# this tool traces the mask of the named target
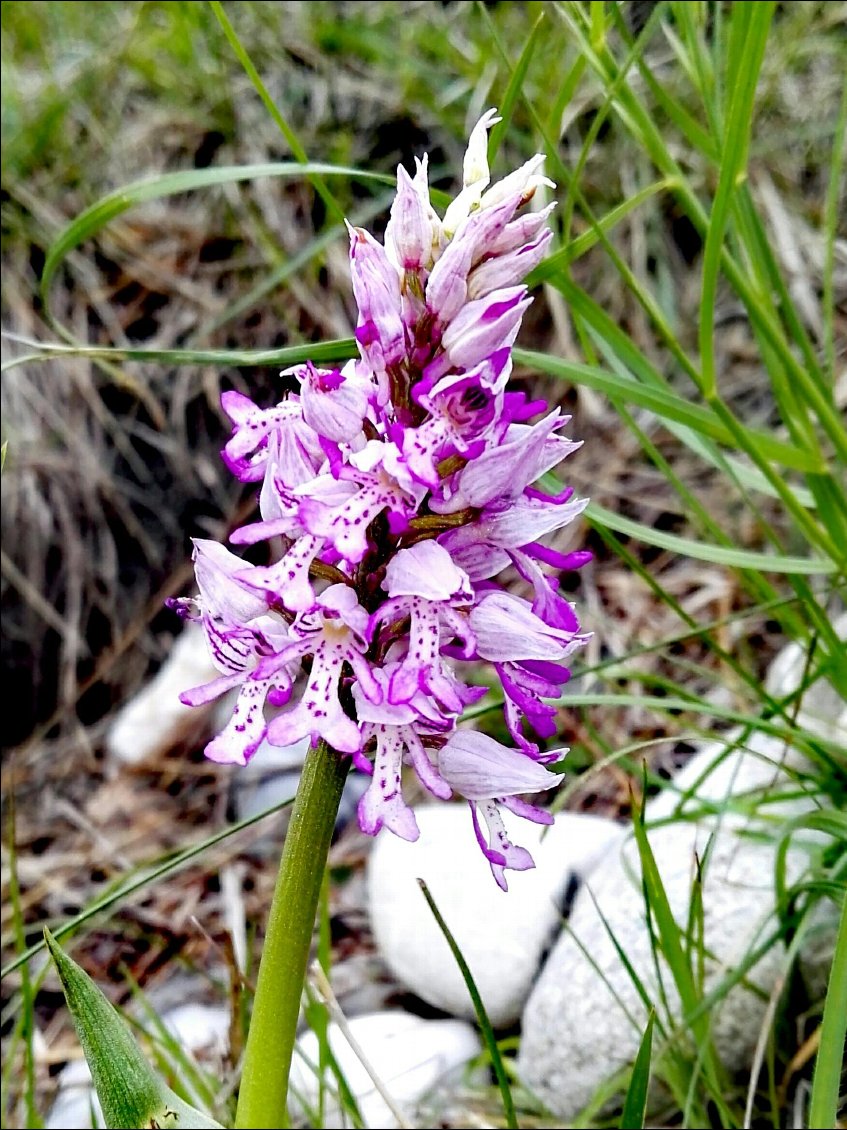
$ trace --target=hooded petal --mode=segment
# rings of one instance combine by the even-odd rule
[[[467,302],[451,322],[442,339],[442,346],[451,365],[470,368],[492,354],[495,350],[512,345],[517,335],[522,317],[532,300],[526,297],[526,287],[520,286],[496,291],[483,298]]]
[[[390,259],[402,271],[417,271],[431,263],[434,245],[437,241],[433,227],[434,214],[430,204],[427,183],[427,157],[419,162],[413,179],[401,165],[397,171],[397,191],[385,233],[385,248]]]
[[[561,778],[521,753],[502,745],[493,739],[477,731],[461,730],[452,736],[439,752],[438,766],[442,776],[459,794],[472,801],[482,801],[512,795],[549,789],[557,785]]]
[[[384,248],[368,233],[360,228],[350,228],[350,260],[353,289],[359,311],[359,320],[355,335],[363,357],[377,372],[385,370],[401,361],[405,355],[405,332],[402,317],[402,308],[399,273],[387,256]]]
[[[367,414],[371,398],[376,394],[376,386],[370,381],[356,373],[354,365],[347,364],[342,370],[322,370],[307,362],[306,366],[298,367],[297,374],[300,379],[304,420],[318,435],[336,442],[351,442],[362,433],[363,422]]]
[[[510,593],[493,591],[485,594],[470,612],[470,625],[477,642],[477,652],[481,657],[496,662],[505,662],[525,660],[561,660],[569,652],[574,636],[574,631],[551,626],[533,612],[528,602]]]
[[[390,596],[418,596],[430,601],[446,601],[459,597],[470,600],[472,596],[469,580],[466,573],[455,565],[446,549],[433,540],[426,540],[406,549],[399,550],[388,563],[383,586]]]
[[[236,578],[237,574],[245,568],[245,562],[218,543],[207,539],[193,539],[195,573],[204,609],[212,618],[234,624],[242,624],[266,612],[266,603],[263,599],[244,587]]]

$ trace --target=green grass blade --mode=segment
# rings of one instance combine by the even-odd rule
[[[515,1109],[508,1078],[497,1043],[493,1028],[489,1020],[480,995],[470,970],[460,949],[441,914],[425,882],[419,878],[418,883],[433,915],[459,967],[472,1001],[483,1038],[489,1053],[502,1098],[507,1125],[512,1130],[518,1130],[518,1126]]]
[[[651,1011],[634,1064],[619,1124],[620,1130],[642,1130],[644,1123],[651,1066],[652,1040],[655,1014]]]
[[[501,121],[496,124],[489,133],[488,148],[489,165],[493,165],[503,139],[509,127],[516,102],[521,93],[528,69],[539,40],[541,28],[545,21],[545,14],[543,10],[535,22],[511,74],[505,93],[499,103],[498,110]]]
[[[590,503],[585,512],[585,516],[594,523],[680,555],[742,569],[748,569],[766,573],[784,573],[804,575],[828,575],[836,572],[838,567],[834,562],[813,558],[804,558],[737,549],[729,547],[706,544],[693,539],[667,533],[619,515],[595,503]]]
[[[825,207],[825,252],[822,287],[822,305],[824,336],[824,354],[827,378],[834,383],[836,374],[835,332],[835,294],[834,285],[835,247],[838,231],[839,218],[843,221],[843,213],[838,210],[844,193],[844,165],[847,158],[847,79],[845,79],[833,143],[832,158]]]
[[[308,166],[308,156],[300,141],[286,121],[267,89],[219,0],[209,0],[210,5],[232,49],[251,81],[265,107],[287,141],[294,157],[303,166]],[[310,172],[308,179],[322,199],[329,212],[336,220],[343,221],[344,213],[320,174]]]
[[[192,335],[192,343],[200,340],[256,306],[264,297],[281,286],[289,279],[307,266],[338,239],[347,233],[343,225],[331,225],[307,244],[302,250],[269,271],[268,275],[253,286],[244,294],[227,306],[226,310],[203,323]],[[358,209],[349,218],[352,227],[367,225],[378,214],[389,207],[394,195],[393,190],[370,201],[366,207]]]
[[[592,228],[571,240],[562,248],[545,259],[526,279],[527,285],[531,288],[549,278],[596,246],[600,238],[599,232]],[[598,220],[598,227],[602,232],[607,233],[648,200],[668,190],[673,182],[668,178],[663,178],[647,185],[613,208]]]
[[[565,694],[560,701],[566,707],[602,706],[611,708],[620,707],[635,707],[658,711],[662,713],[694,713],[742,725],[750,724],[750,715],[700,698],[688,699],[681,697],[634,694],[590,692],[574,692]],[[763,717],[757,717],[755,721],[756,728],[804,749],[818,750],[831,750],[837,755],[840,748],[837,742],[827,740],[784,725],[778,725]],[[630,677],[636,677],[637,672],[632,672]],[[474,716],[468,710],[466,717]]]
[[[172,366],[202,364],[210,364],[228,368],[247,366],[278,368],[310,360],[314,362],[347,360],[358,353],[354,339],[338,339],[334,341],[305,344],[270,350],[167,349],[163,350],[50,344],[38,345],[38,351],[4,362],[0,372],[4,372],[27,362],[52,360],[59,356],[85,357],[95,360],[153,362]]]
[[[733,446],[738,442],[731,429],[721,422],[710,408],[690,402],[662,388],[650,387],[591,366],[565,360],[529,350],[517,348],[513,350],[516,361],[524,365],[622,399],[627,402],[652,411],[661,418],[667,418],[688,426],[720,442]],[[810,472],[821,470],[819,462],[813,455],[763,432],[744,429],[745,440],[764,456],[789,468]]]
[[[272,162],[237,166],[224,166],[178,171],[140,180],[108,194],[83,211],[60,233],[47,252],[41,282],[41,294],[46,306],[51,283],[57,270],[67,255],[85,240],[96,234],[112,220],[141,203],[174,194],[265,177],[296,179],[315,175],[332,177],[339,176],[386,185],[394,185],[394,179],[387,175],[348,167],[317,163]]]
[[[27,1126],[41,1125],[36,1115],[35,1056],[34,1042],[36,1033],[35,1014],[35,994],[29,966],[24,964],[21,970],[21,1005],[20,1036],[24,1044],[24,1066],[25,1086],[24,1090]],[[10,791],[8,811],[9,833],[9,870],[8,885],[12,914],[15,945],[21,955],[26,949],[23,911],[21,906],[17,848],[16,813],[14,792]]]
[[[661,950],[672,976],[680,998],[684,1017],[690,1017],[686,1024],[690,1030],[702,1055],[704,1075],[713,1098],[721,1111],[725,1124],[730,1121],[722,1096],[724,1090],[721,1080],[722,1071],[712,1044],[708,1015],[698,1015],[699,996],[692,972],[685,955],[680,928],[675,919],[649,841],[643,821],[643,811],[633,799],[633,827],[642,867],[642,875],[646,897],[655,920]]]
[[[847,1032],[847,897],[842,896],[842,911],[822,1021],[819,1048],[815,1065],[808,1118],[808,1127],[829,1127],[837,1125],[841,1075]]]

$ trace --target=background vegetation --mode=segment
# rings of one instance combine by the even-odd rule
[[[248,922],[260,921],[274,876],[274,852],[256,829],[231,833],[233,775],[200,757],[206,722],[144,767],[118,772],[104,752],[109,721],[169,652],[177,626],[162,600],[190,587],[189,536],[222,536],[250,503],[217,463],[225,428],[217,402],[224,386],[269,399],[287,348],[350,337],[352,313],[342,215],[381,227],[396,165],[429,150],[436,187],[454,189],[468,126],[491,104],[505,117],[491,143],[496,175],[541,149],[559,189],[557,252],[534,275],[537,298],[521,335],[518,380],[574,413],[571,433],[587,442],[566,467],[571,485],[594,500],[576,540],[596,550],[596,563],[578,576],[576,598],[594,635],[561,710],[561,735],[574,749],[563,804],[628,818],[632,795],[659,790],[699,739],[739,723],[783,736],[810,759],[793,786],[816,796],[832,820],[801,889],[782,892],[773,945],[790,943],[817,904],[843,900],[845,749],[795,724],[806,692],[822,679],[847,694],[847,657],[831,625],[842,606],[847,562],[844,179],[847,120],[847,7],[842,3],[270,3],[7,3],[2,4],[3,441],[3,649],[7,708],[4,730],[4,961],[82,912],[63,942],[120,1004],[140,994],[179,999],[186,976],[205,977],[209,1000],[246,995],[229,953],[231,873],[238,871]],[[702,1046],[685,1060],[690,1103],[661,1111],[665,1123],[782,1126],[806,1110],[823,1003],[794,978],[789,944],[785,991],[774,1006],[762,1071],[715,1094]],[[4,1111],[10,1125],[36,1126],[49,1105],[56,1067],[76,1053],[54,981],[21,964],[3,981]],[[356,980],[380,981],[361,908],[362,837],[349,828],[334,849],[335,880],[328,904],[337,964]],[[229,1063],[187,1075],[176,1048],[159,1037],[155,1053],[220,1113],[229,1103],[242,1036],[235,1022]],[[776,650],[793,638],[808,655],[799,690],[782,700],[765,691],[763,677]],[[498,1117],[496,1092],[478,1088],[455,1125]],[[307,159],[349,171],[292,171]],[[545,1122],[526,1095],[520,1118]],[[496,709],[479,718],[496,732]]]

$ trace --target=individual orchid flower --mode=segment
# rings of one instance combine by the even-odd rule
[[[401,311],[400,279],[383,246],[362,228],[349,228],[350,240],[350,260],[353,289],[359,311],[359,318],[355,334],[364,362],[372,368],[376,378],[380,380],[404,359],[406,347],[405,331]]]
[[[547,790],[559,783],[560,778],[536,762],[481,733],[472,731],[457,731],[438,753],[438,767],[442,776],[456,791],[470,802],[477,839],[499,886],[506,891],[505,869],[526,870],[535,866],[527,850],[511,844],[499,810],[500,804],[535,823],[550,824],[554,819],[548,812],[519,800],[518,794]],[[486,838],[479,822],[480,810],[489,833]]]
[[[443,218],[443,230],[448,239],[452,237],[460,223],[479,205],[483,192],[490,182],[490,174],[487,155],[488,139],[488,131],[501,120],[494,108],[485,112],[472,129],[463,161],[463,187],[461,191],[448,207]]]
[[[358,725],[345,711],[340,699],[340,688],[346,664],[366,697],[380,698],[381,691],[365,654],[364,632],[367,624],[367,612],[359,605],[354,591],[345,584],[336,584],[329,587],[318,600],[315,612],[296,621],[286,644],[258,666],[254,678],[261,680],[274,677],[277,670],[288,668],[293,662],[312,656],[304,694],[293,707],[278,714],[269,722],[268,735],[271,745],[290,746],[308,736],[313,742],[322,738],[342,753],[355,753],[362,747],[362,735]]]
[[[387,510],[388,526],[397,533],[406,528],[409,519],[415,512],[415,499],[383,466],[387,444],[374,440],[367,443],[363,449],[350,455],[347,463],[336,468],[335,477],[359,487],[342,505],[332,506],[309,493],[302,491],[298,512],[301,523],[308,532],[330,541],[341,557],[354,564],[362,561],[368,552],[368,530],[374,520]]]
[[[317,435],[335,442],[351,442],[361,435],[369,405],[376,393],[376,385],[368,376],[362,374],[360,365],[353,361],[346,364],[342,369],[326,370],[317,368],[309,362],[286,371],[296,376],[301,383],[302,418]]]
[[[434,258],[434,249],[441,245],[441,225],[430,203],[428,187],[428,163],[425,155],[423,160],[416,160],[416,170],[414,178],[401,166],[397,169],[397,192],[385,233],[385,250],[391,262],[405,275],[415,275],[423,268],[429,268]]]
[[[277,442],[278,461],[286,479],[292,478],[299,481],[312,475],[323,459],[317,435],[304,419],[299,399],[293,396],[271,409],[260,409],[244,395],[235,391],[227,391],[222,394],[221,403],[223,410],[233,423],[233,434],[221,453],[228,470],[243,482],[256,482],[264,477],[269,451],[269,437],[274,436]]]
[[[392,426],[391,437],[402,452],[402,459],[414,479],[431,488],[439,487],[440,479],[438,464],[441,459],[453,454],[468,455],[473,447],[495,430],[502,407],[504,390],[511,370],[511,353],[506,348],[494,352],[469,371],[445,376],[427,392],[420,391],[415,398],[429,416],[418,427],[404,428],[399,424]]]
[[[475,643],[466,620],[456,610],[470,606],[474,596],[466,573],[456,567],[446,551],[434,541],[425,541],[407,549],[400,550],[387,566],[383,586],[389,597],[370,618],[369,634],[381,623],[409,619],[407,654],[394,671],[388,686],[388,701],[395,705],[410,702],[419,691],[427,694],[443,708],[460,713],[464,705],[450,677],[445,673],[441,652],[445,636],[461,638],[466,656],[470,654]]]
[[[236,688],[240,688],[231,719],[223,730],[206,747],[206,756],[214,761],[246,764],[267,734],[264,712],[265,699],[269,699],[276,705],[289,699],[292,683],[292,666],[282,663],[267,678],[257,677],[256,670],[265,657],[276,653],[288,640],[288,629],[284,621],[268,614],[266,602],[240,585],[236,578],[243,565],[242,561],[219,544],[208,540],[194,539],[195,570],[200,594],[198,602],[174,601],[170,605],[184,617],[199,620],[203,627],[213,663],[222,674],[210,683],[184,692],[179,697],[186,706],[203,705]]]

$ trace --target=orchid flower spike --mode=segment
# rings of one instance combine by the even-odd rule
[[[540,479],[580,446],[561,434],[569,419],[509,388],[513,345],[531,301],[523,280],[549,251],[552,203],[538,211],[523,210],[540,185],[552,189],[538,154],[492,185],[488,159],[489,130],[502,119],[489,108],[470,131],[459,192],[440,219],[430,199],[426,157],[410,172],[401,167],[383,244],[362,228],[349,227],[352,288],[357,308],[356,355],[339,369],[300,364],[284,373],[292,390],[271,407],[260,407],[237,391],[223,393],[223,408],[233,427],[222,456],[236,478],[257,485],[259,517],[231,535],[236,546],[267,542],[274,555],[269,564],[253,565],[212,541],[194,543],[199,598],[174,602],[179,612],[202,623],[219,679],[183,694],[183,702],[200,705],[233,688],[239,691],[231,719],[205,750],[211,759],[245,764],[264,740],[279,746],[324,740],[372,778],[358,808],[362,830],[417,839],[417,823],[403,796],[404,768],[440,800],[463,796],[495,881],[506,889],[506,873],[534,866],[529,853],[506,836],[502,807],[539,824],[552,822],[549,812],[521,797],[541,795],[562,780],[548,765],[563,754],[542,745],[557,733],[557,707],[570,656],[588,639],[560,585],[560,574],[591,559],[584,551],[564,553],[546,542],[579,516],[587,501],[539,488]],[[467,707],[488,693],[487,663],[501,687],[505,725],[513,747],[459,724]],[[499,577],[513,568],[522,588],[504,588]]]

